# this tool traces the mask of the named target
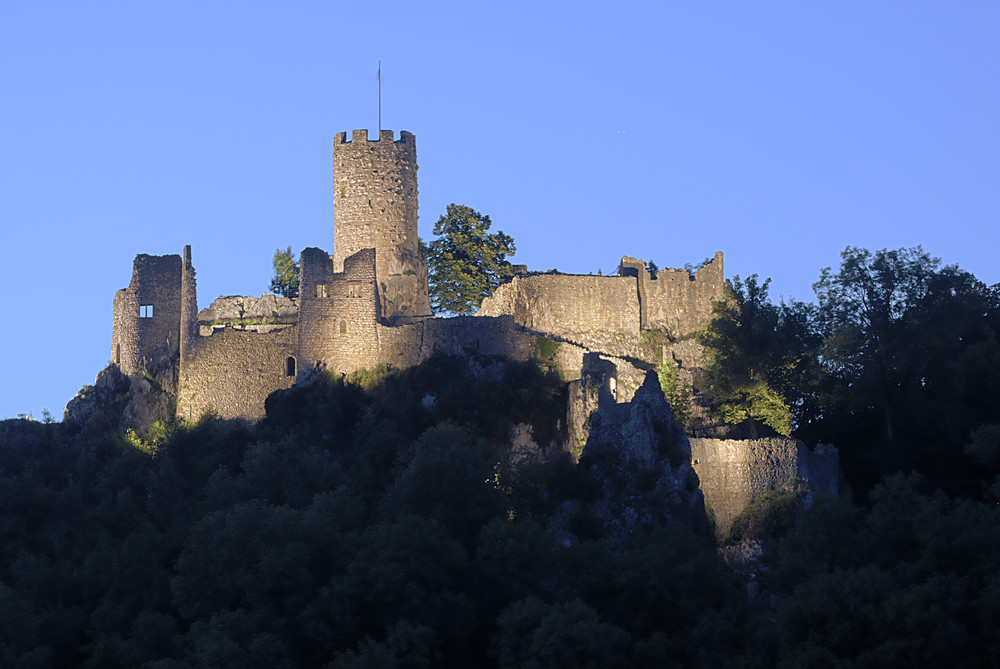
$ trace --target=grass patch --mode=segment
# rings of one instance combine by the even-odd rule
[[[639,348],[643,354],[652,360],[660,360],[662,363],[662,355],[663,347],[673,343],[671,338],[666,331],[658,329],[642,330],[640,337]]]
[[[346,375],[344,379],[346,383],[358,386],[367,390],[372,388],[380,383],[395,372],[394,368],[386,364],[380,364],[372,368],[357,370]]]

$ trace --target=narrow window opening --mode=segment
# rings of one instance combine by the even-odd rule
[[[153,318],[153,305],[149,304],[150,305],[140,305],[140,314],[139,314],[141,318]]]
[[[115,351],[115,364],[119,366],[121,365],[121,348],[120,343],[116,344]]]
[[[359,298],[362,296],[360,284],[353,283],[348,285],[348,298]]]
[[[347,330],[346,325],[346,321],[342,320],[341,319],[339,328],[341,334],[346,334]]]
[[[348,188],[348,181],[346,178],[342,178],[340,184],[340,198],[347,198]]]
[[[296,362],[294,357],[289,356],[286,361],[286,376],[290,377],[294,377],[296,373]]]
[[[328,298],[328,284],[316,284],[316,298]]]

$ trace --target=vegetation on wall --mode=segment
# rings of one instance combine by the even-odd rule
[[[681,380],[676,362],[671,358],[655,367],[661,388],[667,401],[671,408],[674,416],[678,423],[686,429],[690,426],[691,418],[690,406],[692,401],[691,392],[688,385]]]

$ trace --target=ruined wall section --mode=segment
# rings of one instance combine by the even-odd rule
[[[265,332],[229,327],[213,331],[210,336],[199,336],[190,340],[181,366],[177,410],[178,417],[195,421],[206,411],[211,410],[224,419],[240,418],[254,420],[264,417],[266,398],[274,391],[291,387],[296,377],[297,325],[288,325]]]
[[[343,272],[346,258],[365,248],[376,249],[377,274],[380,297],[380,317],[392,323],[431,316],[427,279],[427,268],[419,252],[417,225],[418,221],[418,200],[415,137],[409,132],[401,131],[399,139],[394,142],[392,130],[381,130],[378,140],[368,141],[368,130],[354,130],[350,141],[344,132],[335,136],[333,153],[334,171],[334,219],[335,237],[333,271]]]
[[[780,488],[797,478],[809,484],[810,494],[836,498],[838,489],[839,459],[837,449],[821,445],[813,453],[799,440],[778,437],[752,440],[733,440],[698,438],[690,439],[693,465],[698,476],[707,502],[714,511],[719,531],[726,532],[735,517],[751,503],[768,490]]]
[[[114,305],[111,360],[126,374],[132,374],[147,361],[152,361],[165,355],[174,355],[179,352],[181,312],[181,257],[177,255],[153,256],[139,253],[134,260],[132,277],[129,286],[116,294]]]
[[[140,365],[139,340],[139,301],[135,291],[125,288],[117,291],[114,298],[113,309],[113,326],[112,333],[111,362],[117,365],[121,371],[127,374],[133,374]]]
[[[640,329],[639,301],[635,278],[550,274],[515,276],[509,283],[501,285],[492,296],[484,300],[476,317],[512,315],[516,324],[532,333],[549,335],[592,349],[599,348],[617,335],[638,337]]]
[[[664,329],[675,339],[695,334],[703,324],[711,320],[713,304],[724,298],[723,253],[717,252],[712,260],[697,270],[693,277],[686,269],[665,269],[657,272],[656,279],[652,280],[644,269],[639,273],[640,291],[644,296],[645,329]]]
[[[191,355],[191,346],[199,335],[198,320],[196,274],[192,261],[190,245],[185,245],[184,250],[181,280],[181,308],[180,357],[182,362]]]
[[[601,353],[587,352],[582,355],[580,373],[568,383],[567,421],[569,442],[568,449],[577,458],[591,433],[591,415],[600,408],[631,402],[646,379],[647,370],[635,366],[630,360]]]
[[[324,369],[339,373],[347,373],[376,366],[380,361],[378,321],[379,295],[376,289],[376,249],[362,249],[344,260],[342,273],[334,271],[334,258],[317,248],[306,248],[300,256],[300,289],[298,343],[299,377],[315,369]]]

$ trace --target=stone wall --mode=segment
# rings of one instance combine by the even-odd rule
[[[686,269],[665,269],[658,272],[655,280],[646,281],[647,306],[646,311],[649,328],[664,329],[675,337],[683,337],[697,332],[703,324],[711,320],[713,304],[724,298],[723,253],[716,252],[712,261],[697,270],[693,277]]]
[[[697,270],[693,276],[686,270],[664,269],[652,278],[641,260],[623,257],[619,277],[568,275],[554,273],[519,275],[497,289],[493,295],[484,301],[477,315],[490,316],[513,315],[518,325],[533,332],[551,335],[585,345],[592,350],[610,350],[615,338],[635,337],[643,330],[660,329],[677,338],[693,335],[712,315],[713,304],[724,296],[723,254],[717,251],[713,260]]]
[[[655,279],[651,276],[643,261],[634,258],[624,257],[621,262],[621,274],[635,278],[638,283],[637,289],[640,297],[640,320],[642,329],[658,329],[666,331],[674,338],[688,336],[697,332],[703,324],[711,320],[713,304],[724,297],[723,253],[716,252],[713,259],[697,270],[693,276],[687,269],[664,269],[656,273]]]
[[[115,293],[113,308],[113,317],[111,361],[127,374],[134,373],[140,365],[140,350],[138,322],[139,318],[139,302],[135,290],[121,289]]]
[[[134,260],[132,278],[128,287],[117,292],[114,305],[111,360],[126,374],[132,374],[147,361],[166,354],[173,355],[179,352],[181,311],[181,257],[177,255],[153,256],[139,253]]]
[[[298,345],[299,375],[308,374],[311,369],[323,369],[343,373],[374,367],[380,362],[378,332],[379,295],[376,290],[376,249],[362,249],[344,260],[342,272],[335,272],[333,258],[320,249],[308,248],[303,250],[300,260],[299,337]]]
[[[181,366],[177,410],[178,418],[197,420],[206,410],[212,410],[223,418],[257,419],[263,417],[265,398],[274,391],[291,387],[295,382],[296,364],[297,325],[288,325],[265,332],[236,329],[229,326],[214,331],[208,336],[200,336],[191,341]]]
[[[735,517],[752,502],[768,490],[780,488],[796,478],[809,483],[810,493],[836,498],[838,490],[839,456],[836,448],[820,445],[813,453],[800,441],[789,438],[770,438],[751,440],[734,440],[690,438],[693,465],[698,476],[707,502],[713,510],[720,532],[725,532]]]
[[[389,321],[402,321],[431,315],[427,282],[427,268],[419,253],[417,230],[418,211],[417,171],[415,136],[402,130],[398,141],[393,141],[392,130],[382,130],[378,140],[368,141],[368,130],[354,130],[350,141],[344,132],[335,135],[333,154],[334,170],[334,212],[335,246],[332,271],[343,272],[345,259],[363,249],[376,249],[380,300],[380,317]]]
[[[492,296],[484,300],[477,316],[513,315],[516,324],[534,333],[551,335],[576,342],[609,333],[638,336],[640,327],[639,312],[639,299],[634,278],[552,274],[535,274],[526,276],[516,276],[509,282],[500,286]]]

